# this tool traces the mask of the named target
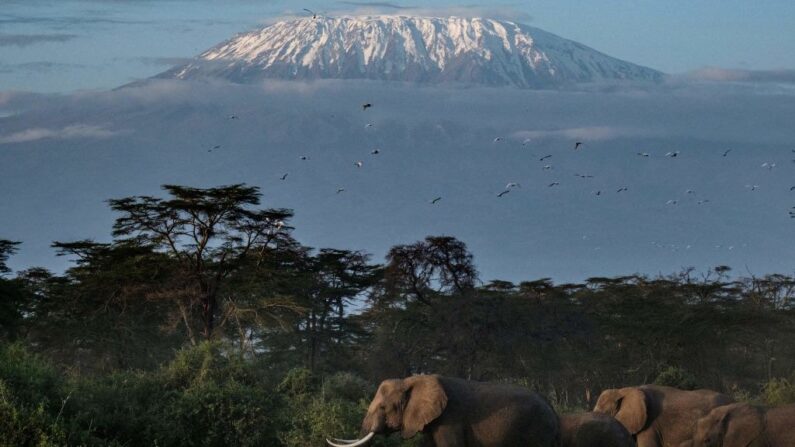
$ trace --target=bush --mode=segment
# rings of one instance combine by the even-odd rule
[[[774,406],[795,403],[795,385],[787,379],[775,379],[775,378],[767,382],[763,387],[762,393],[765,403],[768,405]]]
[[[669,386],[685,390],[694,390],[700,387],[694,375],[681,368],[671,366],[661,371],[653,383],[657,385]]]
[[[0,447],[12,447],[33,446],[44,447],[66,445],[65,434],[58,417],[53,418],[43,404],[33,407],[17,401],[4,381],[0,379]]]

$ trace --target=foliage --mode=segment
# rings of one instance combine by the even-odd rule
[[[546,395],[557,409],[591,409],[601,389],[653,382],[684,388],[704,387],[728,392],[740,399],[777,404],[795,401],[792,379],[770,379],[795,369],[795,278],[779,274],[741,279],[723,265],[701,274],[689,269],[667,276],[592,277],[580,283],[556,284],[547,277],[515,283],[499,280],[480,282],[472,255],[463,242],[449,236],[434,236],[390,249],[384,266],[373,262],[366,253],[333,248],[311,249],[291,238],[288,210],[259,208],[260,192],[244,184],[204,189],[166,185],[166,198],[138,196],[110,201],[118,214],[113,242],[85,240],[53,243],[58,255],[69,256],[75,263],[61,275],[36,267],[11,275],[6,263],[18,243],[0,240],[0,438],[21,445],[125,445],[129,446],[322,445],[325,436],[355,436],[368,402],[381,379],[420,373],[437,373],[473,379],[516,383]],[[375,445],[416,445],[394,436],[375,440]]]
[[[673,387],[686,390],[694,390],[699,388],[696,377],[685,370],[681,368],[671,366],[662,370],[654,381],[655,384]]]
[[[782,378],[777,379],[775,378],[769,381],[764,385],[762,394],[767,405],[775,406],[789,404],[795,404],[795,385],[792,381]]]

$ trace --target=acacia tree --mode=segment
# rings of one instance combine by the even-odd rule
[[[8,274],[11,270],[7,267],[6,263],[9,257],[17,251],[17,246],[21,243],[19,242],[2,239],[0,239],[0,275]]]
[[[257,209],[261,195],[257,187],[236,184],[211,188],[198,188],[173,185],[162,185],[170,197],[164,199],[150,196],[135,196],[109,201],[111,208],[122,215],[115,220],[113,235],[121,241],[151,246],[156,250],[167,253],[177,261],[181,274],[181,291],[171,290],[167,295],[176,302],[189,335],[194,342],[192,326],[193,315],[198,310],[200,335],[206,339],[213,337],[219,312],[219,292],[230,275],[249,263],[252,257],[264,258],[272,251],[293,243],[287,223],[293,214],[289,209]]]

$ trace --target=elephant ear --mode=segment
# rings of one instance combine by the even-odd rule
[[[641,390],[637,388],[625,388],[620,390],[617,405],[618,410],[614,417],[633,435],[637,435],[645,426],[647,421],[647,398],[645,393]]]
[[[403,414],[402,435],[406,439],[412,437],[429,423],[438,418],[446,407],[448,400],[447,396],[437,376],[423,375],[405,379],[406,389],[406,401]]]

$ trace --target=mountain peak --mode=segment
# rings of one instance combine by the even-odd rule
[[[327,17],[305,18],[280,22],[239,35],[206,51],[187,64],[170,70],[158,77],[184,79],[207,78],[221,78],[236,82],[248,83],[268,78],[285,79],[368,79],[426,83],[458,82],[496,86],[507,85],[523,88],[548,88],[586,82],[625,80],[659,81],[662,76],[660,72],[613,58],[581,44],[532,27],[508,21],[482,18],[391,16]]]

